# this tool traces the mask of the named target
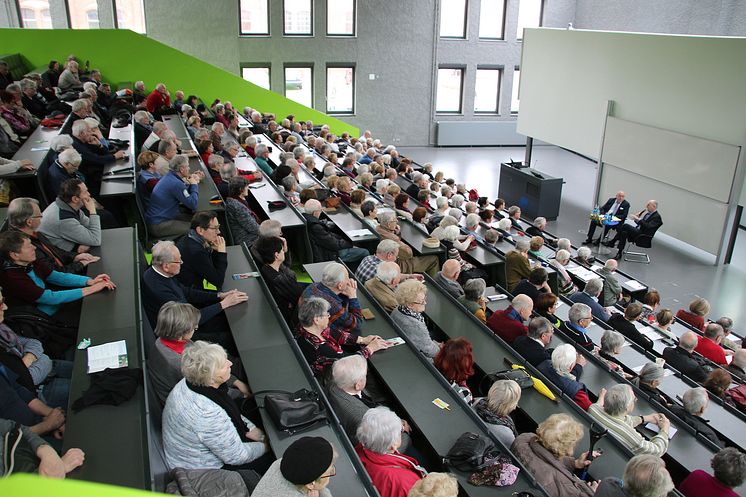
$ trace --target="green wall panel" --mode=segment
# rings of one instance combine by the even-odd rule
[[[4,54],[20,53],[32,68],[43,66],[51,59],[63,60],[70,54],[75,54],[80,62],[90,61],[91,67],[99,69],[107,81],[113,84],[125,81],[143,80],[147,88],[151,89],[159,82],[165,83],[172,94],[181,88],[185,93],[198,95],[208,104],[216,98],[231,101],[238,110],[247,105],[264,112],[274,113],[279,120],[292,113],[298,119],[311,120],[316,124],[328,124],[331,130],[337,134],[346,131],[358,137],[359,129],[349,124],[250,83],[235,75],[152,39],[128,30],[60,30],[0,29],[0,51]]]

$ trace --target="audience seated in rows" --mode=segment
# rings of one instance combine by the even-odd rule
[[[693,353],[698,343],[697,335],[693,332],[688,331],[683,334],[676,346],[668,347],[664,349],[662,356],[670,366],[696,382],[700,383],[704,382],[710,370],[710,368],[702,357]]]
[[[524,322],[530,318],[533,311],[533,301],[527,295],[516,295],[511,302],[511,304],[506,309],[494,312],[491,317],[487,320],[487,326],[498,336],[511,346],[519,336],[524,336],[528,334],[528,329]]]
[[[439,263],[437,256],[432,255],[422,256],[414,256],[412,248],[401,240],[400,235],[400,227],[395,213],[390,211],[378,213],[378,225],[375,229],[381,237],[385,239],[391,240],[399,244],[399,251],[397,261],[403,273],[427,273],[434,277],[438,271]]]
[[[178,240],[177,247],[182,257],[183,265],[177,277],[180,283],[186,287],[203,289],[203,280],[212,285],[218,290],[222,288],[228,263],[225,240],[220,234],[220,224],[215,211],[201,211],[194,214],[191,221],[191,227],[187,234]]]
[[[282,238],[278,237],[263,236],[258,238],[253,247],[259,256],[258,265],[263,278],[267,284],[271,294],[284,318],[293,331],[298,325],[297,312],[298,302],[307,284],[299,283],[296,275],[288,266],[284,264],[287,250],[286,246]]]
[[[590,307],[593,317],[605,323],[610,319],[611,315],[599,302],[598,299],[603,289],[603,280],[600,278],[593,278],[587,282],[585,287],[582,292],[579,291],[569,297],[571,301],[577,303],[582,303]]]
[[[354,267],[365,257],[369,255],[367,249],[356,247],[349,241],[334,231],[336,227],[329,221],[321,219],[322,209],[321,203],[315,199],[310,199],[305,204],[303,215],[307,224],[307,228],[312,250],[314,263],[334,260],[338,258],[344,262]]]
[[[442,344],[432,339],[422,314],[426,308],[427,287],[419,280],[408,280],[399,284],[395,292],[398,305],[391,315],[391,319],[399,328],[404,335],[413,345],[419,351],[431,361],[439,351]]]

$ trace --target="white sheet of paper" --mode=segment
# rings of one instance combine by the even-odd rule
[[[496,295],[491,295],[487,296],[487,299],[492,302],[502,300],[507,299],[507,295],[503,294],[494,294]]]
[[[371,234],[369,230],[365,229],[358,229],[360,230],[355,230],[347,231],[346,233],[350,238],[354,238],[368,236]]]
[[[117,341],[89,347],[87,350],[88,358],[88,373],[93,373],[101,371],[107,368],[115,369],[129,366],[128,365],[127,349],[125,340]]]
[[[656,433],[660,432],[659,431],[659,427],[656,425],[651,423],[647,423],[644,427]],[[675,427],[671,426],[669,427],[669,431],[668,435],[670,441],[673,437],[677,432],[678,431]]]
[[[645,286],[635,280],[630,280],[625,283],[625,285],[634,290],[641,290],[646,287]]]

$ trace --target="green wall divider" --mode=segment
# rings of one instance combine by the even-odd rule
[[[52,59],[63,60],[70,54],[74,54],[83,63],[89,59],[92,68],[100,69],[104,79],[114,85],[120,82],[142,80],[150,91],[159,82],[166,84],[172,95],[181,88],[187,95],[196,94],[208,104],[216,98],[231,101],[238,110],[248,105],[261,111],[274,113],[279,120],[291,114],[302,120],[311,120],[316,124],[327,124],[334,133],[348,132],[353,136],[359,136],[358,128],[314,109],[299,104],[281,95],[262,88],[244,80],[240,77],[157,41],[129,30],[113,29],[75,30],[15,29],[0,29],[0,45],[2,54],[21,53],[31,69],[44,66]]]

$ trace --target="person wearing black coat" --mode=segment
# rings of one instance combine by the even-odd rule
[[[658,204],[656,200],[649,200],[646,205],[646,209],[637,214],[633,214],[631,217],[636,224],[636,226],[624,224],[618,229],[616,237],[605,245],[612,248],[618,241],[618,253],[613,257],[620,260],[626,244],[628,240],[633,242],[641,235],[653,236],[663,223],[660,215],[657,210]]]
[[[619,191],[616,196],[610,198],[600,207],[599,214],[604,215],[608,213],[615,217],[619,218],[620,222],[615,226],[604,226],[604,231],[601,238],[605,237],[610,229],[616,229],[624,225],[624,223],[629,213],[630,204],[625,199],[625,192]],[[600,226],[599,221],[591,220],[588,230],[587,238],[582,244],[587,245],[597,243],[601,240],[592,240],[597,226]]]
[[[623,315],[615,313],[610,317],[607,323],[627,338],[649,351],[653,351],[653,341],[644,335],[636,328],[634,323],[642,313],[642,305],[635,301],[627,306]]]
[[[298,282],[296,275],[289,267],[284,264],[285,258],[285,249],[281,237],[260,237],[251,248],[258,254],[257,262],[261,273],[281,313],[292,330],[298,327],[297,306],[301,295],[307,284]]]
[[[551,361],[551,354],[553,349],[547,348],[551,342],[555,328],[549,320],[543,317],[537,317],[530,320],[528,326],[528,335],[520,336],[515,339],[512,346],[522,357],[532,365],[537,367],[544,361]],[[576,364],[571,372],[577,379],[582,375],[583,369],[582,365]]]
[[[693,352],[698,343],[698,336],[693,332],[685,332],[680,338],[678,346],[672,347],[668,347],[663,351],[662,356],[670,366],[696,382],[701,383],[705,381],[711,369],[707,364],[705,359],[700,356],[695,356]]]
[[[669,409],[683,421],[689,425],[706,438],[721,448],[726,446],[719,438],[714,430],[709,426],[709,422],[703,417],[709,401],[709,396],[707,390],[702,387],[688,389],[682,396],[683,406],[673,406]]]
[[[226,242],[220,234],[220,225],[215,211],[201,211],[194,214],[191,221],[191,227],[187,234],[176,243],[182,257],[183,263],[181,271],[177,277],[184,286],[203,289],[203,280],[220,290],[224,282],[227,265]]]
[[[314,262],[332,261],[338,258],[356,268],[358,263],[366,256],[371,254],[365,249],[353,246],[351,242],[334,232],[332,226],[320,219],[322,210],[320,201],[311,199],[306,202],[303,215],[306,220],[313,256]]]

